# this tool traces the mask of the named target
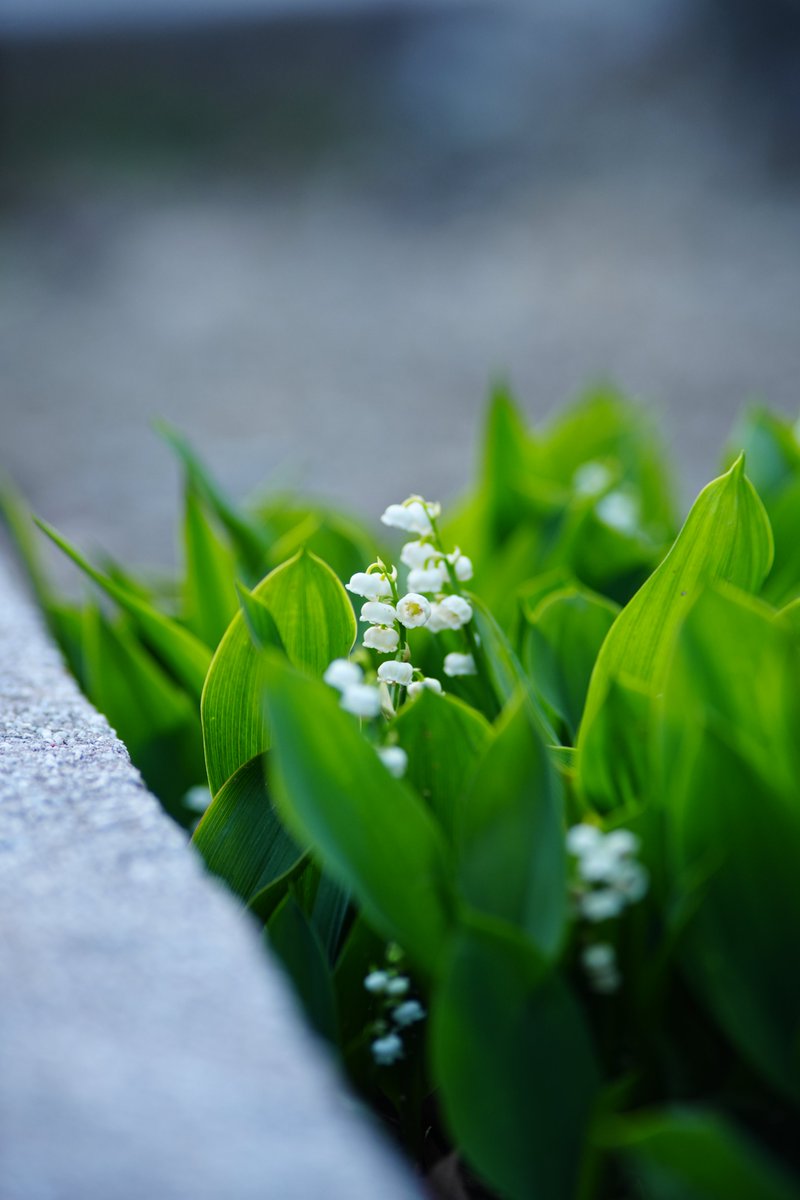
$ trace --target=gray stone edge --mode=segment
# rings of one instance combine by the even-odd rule
[[[308,1200],[318,1196],[340,1200],[399,1200],[421,1195],[421,1186],[346,1088],[332,1060],[304,1026],[280,970],[263,955],[256,931],[227,892],[205,873],[191,848],[144,786],[119,739],[79,691],[0,549],[0,1192],[5,1200]]]

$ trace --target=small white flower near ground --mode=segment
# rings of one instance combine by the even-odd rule
[[[373,718],[379,715],[381,708],[380,690],[372,685],[359,683],[344,688],[340,704],[344,710],[363,718]]]
[[[639,513],[637,503],[634,497],[622,491],[616,490],[608,493],[597,502],[594,510],[597,517],[603,524],[621,533],[632,533],[636,531]]]
[[[399,632],[393,628],[386,628],[382,626],[374,625],[367,629],[363,638],[363,645],[377,651],[382,654],[395,653],[399,644]]]
[[[474,659],[471,654],[467,654],[455,652],[451,652],[445,656],[443,667],[445,673],[448,677],[469,676],[476,674],[476,667]]]
[[[410,629],[422,626],[427,622],[431,611],[431,605],[425,597],[415,592],[409,592],[397,603],[397,618],[403,626]]]
[[[408,977],[402,975],[398,975],[388,981],[386,988],[386,994],[393,997],[397,997],[406,995],[410,988],[410,981]]]
[[[419,1001],[411,999],[393,1009],[391,1015],[396,1024],[402,1028],[423,1020],[426,1015],[425,1010]]]
[[[588,977],[590,985],[595,992],[609,994],[619,989],[621,979],[617,966],[615,949],[610,943],[596,943],[585,947],[581,955],[581,962]]]
[[[579,899],[579,905],[580,911],[584,918],[593,923],[597,923],[617,917],[621,914],[625,906],[625,900],[617,890],[610,888],[603,888],[585,892]]]
[[[566,837],[566,846],[569,853],[575,856],[581,856],[591,851],[599,844],[603,837],[602,832],[595,826],[583,823],[572,827],[568,830]]]
[[[378,669],[377,675],[380,681],[389,684],[398,684],[406,687],[412,682],[414,667],[409,663],[394,661],[382,663]]]
[[[386,768],[395,778],[402,778],[406,771],[408,763],[408,757],[406,752],[400,746],[389,746],[378,749],[378,755]]]
[[[391,977],[388,972],[381,970],[373,970],[365,978],[363,982],[365,989],[371,993],[378,994],[385,992],[388,983]]]
[[[398,1034],[392,1032],[373,1041],[371,1046],[373,1057],[377,1065],[384,1066],[391,1065],[398,1060],[403,1057],[403,1043]]]
[[[597,461],[589,461],[578,467],[572,477],[572,485],[577,495],[584,496],[596,495],[603,491],[612,481],[612,475],[607,466]]]

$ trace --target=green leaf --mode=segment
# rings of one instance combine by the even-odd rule
[[[488,535],[491,544],[500,544],[517,526],[519,519],[519,494],[528,474],[528,459],[526,452],[528,437],[525,425],[508,388],[502,384],[496,384],[491,394],[483,442],[484,452],[481,479]]]
[[[185,469],[189,483],[214,513],[230,535],[251,577],[258,578],[265,569],[269,548],[269,539],[266,531],[229,501],[185,439],[178,431],[162,421],[156,423],[156,429],[175,452]]]
[[[800,860],[800,808],[796,802],[800,755],[796,731],[800,724],[800,654],[790,635],[752,598],[716,588],[699,599],[682,629],[663,701],[664,740],[658,760],[659,789],[666,830],[667,860],[675,895],[685,894],[693,880],[705,881],[681,944],[687,980],[743,1054],[777,1088],[800,1103],[800,965],[795,947],[800,918],[797,864]]]
[[[200,697],[211,657],[206,646],[187,630],[132,592],[99,572],[52,527],[37,519],[36,524],[79,568],[130,616],[141,636],[191,695]]]
[[[761,502],[745,474],[741,457],[728,473],[708,485],[699,495],[671,551],[617,618],[601,648],[590,683],[578,741],[578,751],[582,751],[600,714],[614,680],[655,696],[662,691],[678,629],[695,598],[710,584],[721,579],[755,592],[760,587],[773,559],[770,526]],[[580,783],[586,797],[599,807],[609,808],[620,802],[620,790],[614,785],[599,792],[585,775],[582,754],[579,760]],[[613,760],[626,738],[625,727],[616,728],[606,750],[613,771]]]
[[[476,658],[479,672],[483,672],[491,687],[493,695],[489,700],[489,715],[494,717],[519,690],[525,693],[544,737],[547,741],[557,742],[557,736],[530,681],[521,666],[506,636],[481,600],[469,593],[469,599],[473,609],[472,628],[479,642]]]
[[[356,627],[353,611],[344,588],[327,565],[310,553],[301,552],[264,578],[244,602],[251,620],[261,636],[272,638],[270,622],[257,606],[258,602],[268,609],[286,655],[293,664],[313,674],[321,675],[332,659],[348,655],[355,639]],[[202,718],[209,785],[214,795],[238,767],[269,747],[269,737],[261,700],[262,685],[260,652],[250,635],[244,613],[239,612],[233,619],[212,661],[202,699]]]
[[[311,1025],[321,1036],[334,1043],[337,1039],[337,1025],[336,1002],[332,977],[320,939],[290,892],[280,904],[271,918],[266,929],[268,945],[278,957],[289,976],[302,1003],[306,1015]]]
[[[574,1195],[587,1129],[598,1081],[591,1043],[580,1010],[559,975],[545,970],[531,949],[505,934],[479,930],[461,932],[454,942],[443,979],[434,996],[431,1019],[431,1038],[435,1076],[440,1084],[446,1117],[461,1151],[478,1172],[507,1200],[563,1200]]]
[[[184,602],[186,623],[189,629],[212,649],[216,648],[237,609],[234,558],[228,547],[215,532],[205,511],[198,492],[191,480],[187,480],[185,494],[184,536],[186,558],[186,573]]]
[[[636,1114],[610,1123],[602,1144],[618,1151],[628,1166],[632,1182],[637,1183],[636,1194],[651,1200],[772,1200],[795,1200],[800,1192],[800,1181],[792,1180],[738,1127],[724,1120],[717,1114],[700,1109],[674,1108]]]
[[[371,924],[388,938],[398,940],[423,970],[433,975],[440,969],[442,948],[450,927],[452,908],[447,854],[442,834],[421,801],[385,769],[371,746],[364,739],[354,718],[342,711],[330,688],[295,673],[273,654],[268,656],[266,703],[273,736],[271,772],[277,804],[289,827],[317,852],[327,871],[357,898]]]
[[[473,709],[451,696],[440,696],[425,688],[418,698],[404,706],[393,723],[398,742],[408,755],[407,779],[430,807],[448,838],[452,840],[459,806],[463,799],[465,788],[493,733],[487,721]]]
[[[530,618],[524,654],[525,665],[537,689],[548,704],[560,714],[574,743],[587,695],[590,677],[601,646],[619,612],[618,606],[598,595],[579,588],[569,588],[554,593],[545,598]]]
[[[460,814],[458,877],[464,899],[480,911],[515,925],[546,959],[555,955],[561,944],[565,927],[567,895],[563,806],[559,779],[522,696],[511,703],[499,721],[497,733],[474,772],[473,782]]]
[[[272,908],[303,860],[303,851],[284,829],[267,790],[265,756],[258,755],[239,768],[215,796],[194,832],[193,841],[210,871],[224,879],[230,889],[246,903],[260,897],[258,909],[262,915],[267,911],[264,906],[265,892],[269,889]],[[281,884],[277,893],[274,884]]]

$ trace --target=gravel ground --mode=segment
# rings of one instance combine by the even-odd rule
[[[267,478],[294,482],[371,515],[413,490],[447,498],[466,486],[478,446],[480,417],[490,376],[509,376],[531,417],[539,418],[600,376],[650,401],[660,412],[687,498],[715,473],[721,443],[740,404],[757,395],[789,413],[796,408],[800,361],[800,191],[795,132],[777,68],[766,76],[740,55],[725,24],[699,20],[703,5],[614,3],[604,7],[573,0],[523,13],[409,21],[386,32],[327,34],[310,58],[292,57],[293,35],[279,44],[284,83],[306,74],[322,80],[325,112],[335,109],[344,127],[298,160],[256,155],[250,166],[200,158],[163,168],[61,153],[17,174],[0,217],[0,348],[5,366],[2,459],[42,514],[80,542],[137,561],[167,560],[173,551],[177,476],[149,424],[160,415],[187,429],[226,483],[239,493]],[[297,108],[308,94],[287,84]]]
[[[113,732],[80,695],[0,558],[0,1152],[2,1200],[261,1200],[265,1197],[410,1200],[419,1191],[383,1142],[374,1137],[296,1012],[283,979],[262,953],[255,932],[220,886],[206,876],[184,838],[145,789]]]

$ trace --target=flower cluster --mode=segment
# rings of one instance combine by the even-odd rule
[[[364,978],[364,988],[380,1000],[383,1013],[373,1025],[373,1032],[378,1035],[372,1040],[371,1047],[374,1060],[380,1066],[389,1066],[404,1056],[403,1031],[425,1018],[426,1012],[419,1000],[407,997],[412,985],[408,976],[399,973],[391,963],[393,947],[389,947],[387,956],[391,964],[384,968],[374,969]]]
[[[577,860],[577,880],[575,886],[575,895],[579,914],[589,922],[597,923],[618,917],[626,907],[640,901],[646,893],[648,886],[648,875],[646,870],[634,857],[639,847],[639,839],[630,830],[618,829],[606,834],[593,825],[579,824],[568,830],[566,843],[568,852]]]

